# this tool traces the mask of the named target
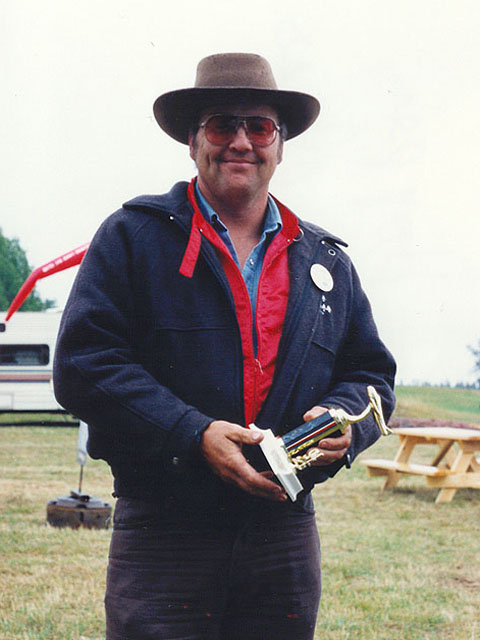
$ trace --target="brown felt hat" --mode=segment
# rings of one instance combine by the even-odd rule
[[[276,109],[281,120],[287,127],[287,140],[300,134],[313,124],[320,112],[320,105],[317,99],[310,95],[294,91],[278,90],[269,62],[259,55],[243,53],[224,53],[209,56],[199,61],[194,87],[172,91],[159,96],[154,104],[154,115],[160,127],[169,135],[181,143],[188,144],[188,135],[191,125],[197,121],[201,111],[211,106],[245,102],[249,104],[266,104]]]

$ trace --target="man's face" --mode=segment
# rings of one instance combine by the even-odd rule
[[[189,136],[190,155],[196,163],[198,170],[198,180],[201,191],[211,203],[218,201],[225,202],[248,198],[268,192],[268,185],[277,165],[282,160],[283,142],[278,132],[272,144],[266,147],[261,147],[251,143],[243,126],[240,126],[232,140],[224,145],[215,145],[207,140],[204,128],[200,128],[195,137]],[[211,107],[202,113],[199,122],[203,122],[212,114],[220,114],[267,116],[279,124],[278,115],[274,109],[266,105],[250,106],[233,106]]]

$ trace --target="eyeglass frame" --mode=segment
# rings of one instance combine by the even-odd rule
[[[263,118],[272,122],[275,130],[274,136],[271,142],[266,145],[256,145],[265,148],[271,146],[275,141],[278,133],[283,140],[286,136],[286,127],[283,123],[277,124],[274,119],[268,116],[250,114],[248,115],[240,115],[225,113],[216,113],[214,114],[209,114],[205,120],[197,125],[198,129],[201,128],[205,129],[208,123],[212,118],[220,116],[225,116],[237,119],[237,125],[230,140],[223,144],[229,144],[234,138],[240,126],[243,126],[246,134],[251,143],[255,145],[256,143],[251,140],[249,136],[247,119],[252,118]],[[210,143],[216,146],[222,146],[222,144],[215,144],[209,140]]]

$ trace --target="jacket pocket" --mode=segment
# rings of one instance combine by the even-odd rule
[[[295,406],[292,416],[296,415],[295,424],[288,423],[288,430],[301,425],[303,413],[316,405],[321,405],[322,398],[326,396],[332,384],[336,356],[334,345],[324,340],[322,334],[316,333],[311,339],[304,363],[299,372],[292,398]]]
[[[152,528],[159,519],[159,506],[152,502],[148,502],[143,500],[134,498],[120,497],[117,501],[115,508],[113,520],[114,529],[118,530],[139,529]]]
[[[318,336],[315,334],[312,339],[312,343],[317,347],[322,350],[332,355],[332,357],[335,357],[336,351],[333,344],[326,344],[326,342],[323,336]]]
[[[241,395],[242,383],[242,356],[238,342],[236,329],[224,326],[186,327],[155,327],[153,349],[149,357],[153,374],[178,397],[207,415],[230,420],[239,419],[243,414]]]

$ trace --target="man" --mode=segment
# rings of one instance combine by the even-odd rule
[[[372,419],[318,445],[323,455],[301,477],[305,491],[292,503],[267,468],[257,445],[263,436],[245,428],[252,422],[281,434],[335,406],[358,414],[367,404],[366,386],[372,384],[381,395],[387,419],[393,408],[394,361],[378,337],[367,300],[348,257],[338,248],[342,241],[314,225],[303,222],[268,193],[269,181],[282,158],[284,141],[300,134],[314,122],[320,109],[316,98],[302,93],[278,90],[267,60],[252,54],[223,54],[206,57],[198,66],[195,87],[167,93],[158,98],[153,109],[158,123],[173,138],[188,145],[199,174],[190,184],[178,183],[164,196],[143,196],[130,201],[103,223],[86,255],[64,313],[55,362],[55,388],[59,402],[90,425],[88,446],[91,457],[105,459],[112,469],[117,500],[107,579],[107,636],[110,640],[156,638],[301,640],[313,637],[320,592],[320,555],[310,490],[315,483],[325,481],[377,439],[379,432]]]

